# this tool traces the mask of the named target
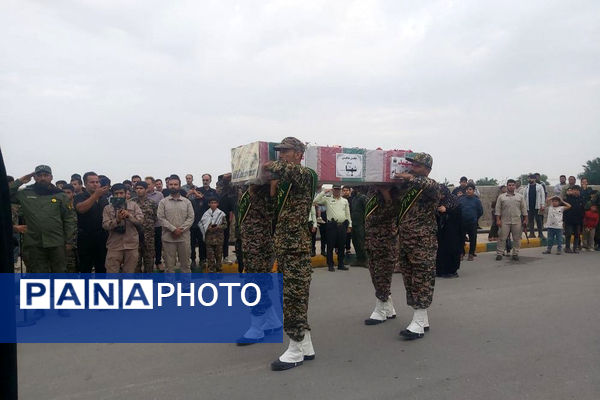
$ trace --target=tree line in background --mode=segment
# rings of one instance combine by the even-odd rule
[[[585,165],[583,165],[583,172],[576,175],[579,179],[586,177],[590,185],[600,185],[600,157],[587,161]],[[484,177],[476,180],[475,183],[478,186],[499,186],[498,180],[494,178]],[[530,173],[526,173],[519,176],[517,179],[523,185],[527,184]],[[548,178],[546,174],[541,174],[540,179],[544,184],[549,185]],[[446,178],[443,183],[447,185],[451,184]]]

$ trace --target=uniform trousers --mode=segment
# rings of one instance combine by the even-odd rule
[[[183,241],[173,242],[162,241],[166,272],[172,273],[175,272],[176,262],[178,258],[181,271],[185,273],[191,273],[190,264],[190,242],[189,237],[182,240]]]
[[[48,248],[33,246],[27,246],[23,248],[23,253],[27,252],[27,264],[26,262],[27,272],[36,273],[66,273],[66,255],[65,246],[48,247]]]
[[[108,249],[106,259],[106,273],[119,273],[122,265],[122,273],[135,273],[136,268],[139,256],[139,251],[136,247],[136,249],[128,249],[118,250]]]
[[[397,235],[389,235],[389,237],[381,237],[368,243],[366,247],[368,256],[368,266],[371,278],[375,291],[375,296],[383,302],[387,301],[391,294],[391,289],[392,277],[399,253],[399,244]]]
[[[348,225],[348,221],[344,221],[342,224],[331,220],[327,222],[326,234],[327,236],[327,263],[329,267],[333,267],[334,265],[333,257],[334,249],[337,249],[338,253],[338,267],[344,267],[345,247],[346,237]]]
[[[522,230],[522,224],[511,224],[502,222],[504,223],[501,224],[499,236],[497,244],[497,249],[496,253],[501,256],[506,247],[506,241],[512,232],[513,244],[512,251],[513,255],[518,255],[520,249]]]
[[[310,285],[312,269],[309,251],[291,251],[287,249],[276,249],[276,254],[278,266],[278,272],[283,273],[283,301],[284,329],[286,333],[291,339],[299,342],[303,340],[305,330],[310,330],[307,318]]]
[[[399,264],[399,269],[402,274],[406,292],[407,305],[411,306],[414,309],[428,309],[432,302],[435,283],[435,266],[437,251],[437,237],[433,233],[432,235],[400,237]]]

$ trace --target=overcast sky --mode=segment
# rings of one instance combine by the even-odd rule
[[[560,174],[578,174],[586,161],[600,155],[600,1],[503,1],[367,1],[334,0],[228,1],[149,1],[98,0],[46,1],[4,0],[0,2],[0,131],[2,150],[9,174],[20,176],[42,163],[53,166],[55,179],[68,179],[71,173],[93,170],[120,181],[134,174],[163,177],[171,173],[193,173],[199,185],[201,172],[222,173],[230,170],[230,148],[257,140],[277,141],[288,135],[322,145],[374,148],[399,148],[430,152],[434,158],[433,178],[455,182],[460,176],[505,178],[539,170],[555,182]]]

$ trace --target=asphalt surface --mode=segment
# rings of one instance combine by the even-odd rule
[[[271,372],[268,365],[285,350],[284,344],[261,344],[241,348],[228,344],[29,344],[18,345],[20,399],[346,399],[558,399],[600,399],[600,253],[584,253],[577,255],[542,255],[540,248],[522,250],[520,262],[495,261],[493,253],[482,253],[472,262],[464,262],[459,271],[460,279],[437,280],[434,301],[429,313],[431,330],[423,339],[411,342],[402,341],[397,333],[410,322],[412,311],[403,304],[404,291],[400,274],[394,274],[393,292],[398,318],[377,326],[365,326],[363,320],[369,316],[375,302],[368,271],[357,267],[333,273],[321,268],[314,271],[309,315],[317,358],[289,371]]]

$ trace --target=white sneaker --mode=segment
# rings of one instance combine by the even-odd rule
[[[264,340],[264,332],[262,326],[264,325],[265,315],[256,316],[251,314],[251,323],[249,329],[245,332],[243,336],[237,340],[237,344],[240,346],[248,345],[260,342]]]
[[[275,331],[282,329],[283,326],[273,306],[270,306],[266,311],[264,315],[264,322],[262,326],[262,329],[267,335],[272,333]]]
[[[393,301],[391,296],[389,296],[388,300],[385,302],[383,302],[386,318],[387,319],[395,319],[396,317],[396,312],[394,308]]]
[[[366,325],[376,325],[384,322],[387,320],[386,303],[385,303],[378,299],[376,299],[376,303],[375,308],[372,313],[368,320],[364,320]]]
[[[290,339],[289,345],[287,350],[275,361],[271,363],[271,369],[274,371],[282,371],[286,370],[302,365],[304,360],[304,356],[302,348],[302,343]]]
[[[302,358],[305,360],[314,360],[315,358],[315,353],[312,342],[311,338],[311,334],[310,331],[306,330],[304,332],[304,338],[301,344],[304,357]]]
[[[401,336],[408,340],[412,340],[422,338],[424,337],[425,327],[425,322],[427,318],[427,309],[415,309],[414,312],[412,321],[406,329],[400,332]]]

